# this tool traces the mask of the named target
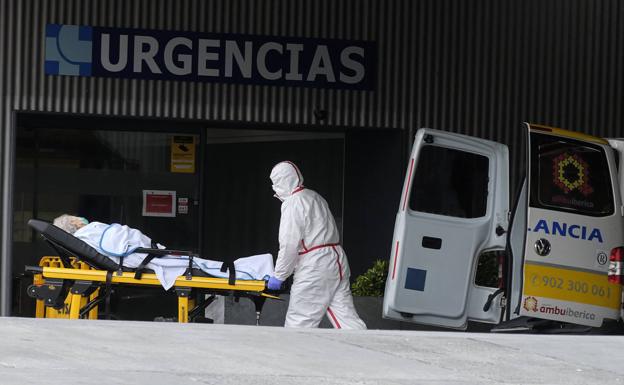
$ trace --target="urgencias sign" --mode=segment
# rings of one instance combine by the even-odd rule
[[[46,24],[45,73],[51,75],[97,76],[104,77],[177,80],[201,82],[211,82],[368,90],[374,89],[374,65],[376,61],[376,48],[373,42],[332,39],[321,39],[254,35],[201,33],[51,24]]]

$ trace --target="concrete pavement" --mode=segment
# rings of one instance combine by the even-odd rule
[[[0,318],[0,385],[44,384],[48,385],[135,384],[165,385],[182,384],[252,384],[256,385],[331,384],[624,384],[624,336],[501,335],[469,333],[372,330],[365,331],[311,330],[297,330],[274,327],[117,321],[75,321],[50,319]]]

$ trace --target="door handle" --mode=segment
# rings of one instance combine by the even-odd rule
[[[433,237],[423,236],[421,244],[423,248],[435,249],[438,250],[441,248],[442,240],[441,238]]]

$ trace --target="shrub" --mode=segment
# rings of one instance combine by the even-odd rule
[[[385,287],[385,282],[388,272],[388,260],[377,260],[371,268],[361,275],[356,278],[351,288],[354,295],[359,296],[370,296],[379,297],[383,296]]]

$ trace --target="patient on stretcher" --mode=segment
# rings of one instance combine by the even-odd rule
[[[123,258],[123,267],[138,268],[147,256],[147,254],[134,252],[137,248],[154,248],[165,249],[163,245],[153,243],[151,239],[139,230],[121,224],[108,224],[97,222],[89,222],[84,218],[64,214],[54,220],[53,224],[83,241],[118,264]],[[189,264],[189,257],[178,255],[165,255],[151,260],[145,267],[153,270],[165,290],[171,288],[178,277],[184,274]],[[237,280],[264,280],[269,278],[274,272],[273,258],[270,253],[235,259],[234,264]],[[226,278],[230,275],[228,271],[221,272],[223,262],[193,257],[193,267],[199,269],[212,276]]]

